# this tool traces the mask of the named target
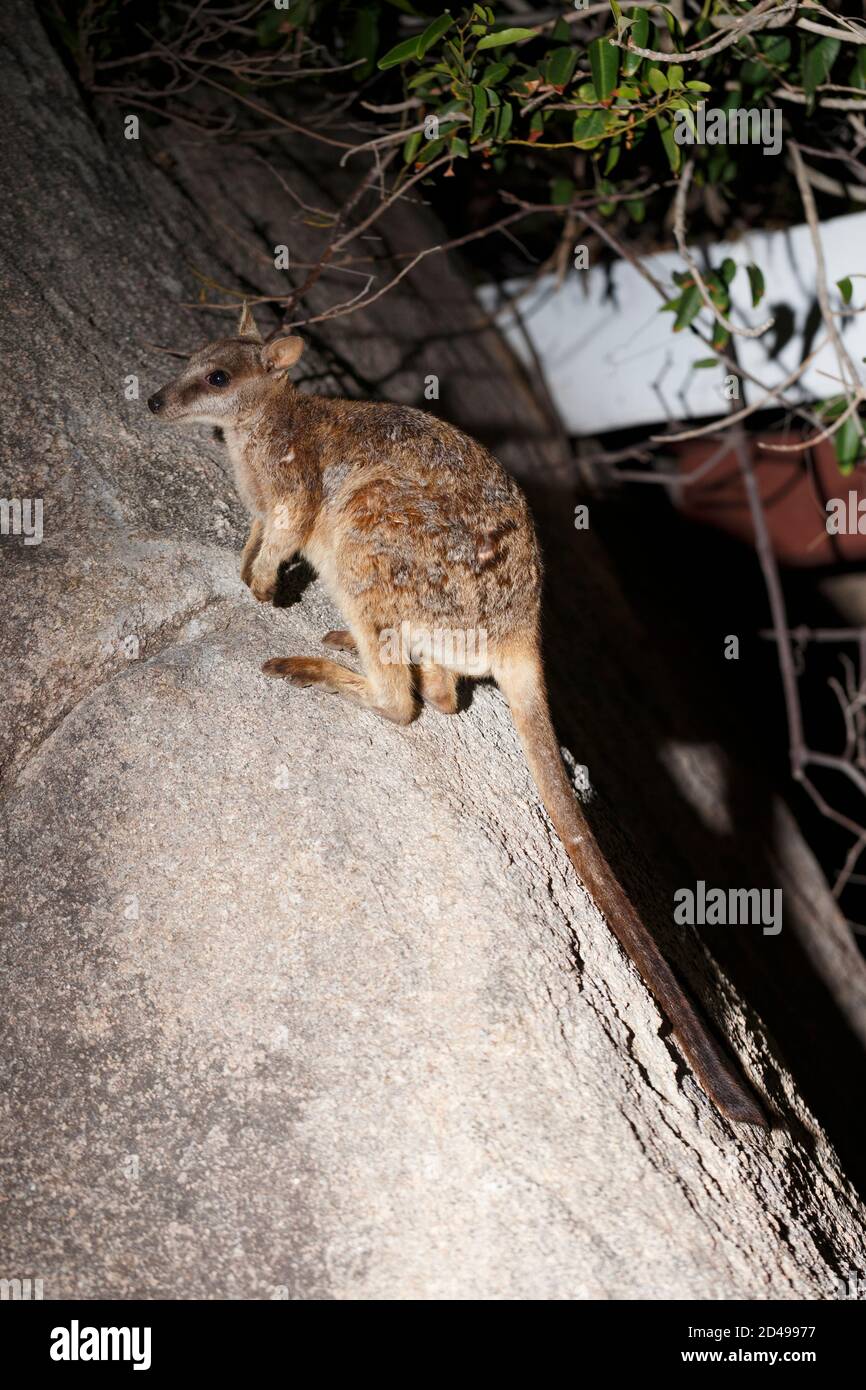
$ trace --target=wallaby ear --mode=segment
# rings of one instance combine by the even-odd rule
[[[261,335],[256,324],[254,317],[245,300],[241,312],[237,332],[237,336],[251,338],[257,341],[262,342]]]
[[[267,371],[286,371],[296,364],[305,349],[305,341],[297,336],[287,336],[272,340],[263,347],[261,355],[262,364]]]

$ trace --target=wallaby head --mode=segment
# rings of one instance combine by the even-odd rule
[[[192,422],[229,426],[256,408],[266,393],[299,360],[304,348],[304,341],[296,336],[287,336],[264,343],[246,302],[241,312],[237,336],[213,341],[191,356],[184,371],[149,398],[148,405],[151,411],[167,422]]]

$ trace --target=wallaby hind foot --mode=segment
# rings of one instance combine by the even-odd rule
[[[393,723],[409,724],[418,712],[413,698],[407,672],[405,681],[391,683],[390,690],[386,682],[373,683],[365,677],[335,662],[323,658],[298,656],[270,659],[263,664],[262,671],[267,676],[281,678],[300,688],[316,685],[329,692],[347,698]],[[395,668],[402,673],[406,668]]]

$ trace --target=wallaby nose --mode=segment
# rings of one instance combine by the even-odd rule
[[[152,413],[157,414],[162,410],[165,402],[161,393],[156,393],[148,399],[147,405]]]

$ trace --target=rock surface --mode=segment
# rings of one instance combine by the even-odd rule
[[[707,744],[677,740],[676,700],[667,703],[605,558],[593,539],[576,541],[555,436],[501,342],[470,330],[478,312],[454,265],[436,264],[367,314],[310,330],[317,390],[386,382],[388,395],[420,402],[425,371],[443,379],[442,410],[467,428],[486,434],[533,489],[551,561],[551,660],[558,716],[574,756],[589,763],[594,813],[634,895],[778,1119],[768,1133],[732,1132],[685,1072],[653,1002],[572,874],[537,801],[500,694],[477,687],[457,718],[427,712],[407,730],[312,691],[296,691],[261,677],[267,656],[317,651],[321,634],[340,621],[316,583],[290,608],[262,610],[236,577],[245,523],[221,447],[207,436],[160,431],[142,399],[172,373],[156,344],[183,350],[214,334],[226,321],[178,304],[196,300],[195,270],[228,285],[274,291],[282,283],[223,237],[216,216],[267,230],[292,206],[245,151],[175,143],[170,173],[124,138],[116,111],[101,135],[27,5],[8,5],[3,20],[7,196],[2,203],[4,497],[43,498],[44,541],[4,537],[2,1276],[43,1278],[46,1297],[308,1299],[826,1298],[865,1263],[862,1206],[837,1131],[841,1104],[791,1045],[778,1046],[786,1011],[761,1017],[749,980],[770,1014],[794,976],[830,1000],[858,1057],[866,1013],[863,969],[811,857],[786,811],[754,779],[750,802],[762,807],[762,862],[785,885],[785,932],[736,947],[684,936],[670,925],[668,885],[721,876],[750,885],[754,863],[727,822],[731,772]],[[422,207],[387,225],[392,244],[416,244],[430,220]],[[296,188],[323,190],[308,150],[283,152]],[[128,376],[140,376],[139,400],[124,395]]]

